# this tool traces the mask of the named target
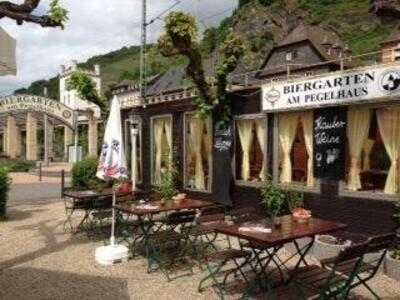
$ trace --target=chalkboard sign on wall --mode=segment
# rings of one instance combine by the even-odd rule
[[[345,156],[346,134],[347,110],[343,108],[327,108],[329,109],[314,110],[314,176],[321,179],[336,180],[336,181],[343,180],[345,175]]]
[[[222,130],[215,130],[214,136],[213,159],[213,192],[216,202],[227,205],[231,205],[231,198],[230,196],[232,180],[231,155],[233,140],[233,131],[231,126],[227,128]]]

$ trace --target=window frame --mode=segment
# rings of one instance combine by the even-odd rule
[[[380,190],[378,191],[370,191],[366,190],[362,191],[351,191],[347,189],[347,184],[346,180],[342,180],[338,182],[339,186],[338,191],[338,197],[346,197],[357,198],[370,199],[390,201],[398,200],[399,195],[400,197],[400,192],[396,194],[387,194]],[[392,107],[396,107],[400,108],[400,104],[390,102],[388,103],[362,104],[364,108],[375,109]],[[360,105],[359,103],[354,105],[348,105],[347,108],[348,108]],[[346,155],[346,161],[348,158]]]
[[[172,145],[173,143],[173,114],[169,113],[170,114],[166,114],[158,115],[150,117],[150,158],[151,162],[150,175],[150,181],[152,186],[154,186],[155,185],[154,180],[154,130],[153,126],[154,124],[154,120],[159,119],[165,118],[169,118],[171,122],[171,127]],[[173,154],[173,149],[169,149],[171,150]],[[173,144],[172,147],[173,148]]]
[[[263,186],[264,182],[262,181],[253,182],[247,181],[241,179],[237,179],[236,160],[236,151],[237,143],[240,143],[240,141],[237,141],[237,128],[236,123],[238,120],[251,119],[253,120],[258,119],[264,119],[266,126],[265,138],[267,141],[267,146],[264,163],[268,176],[272,176],[268,171],[268,157],[269,153],[268,144],[268,128],[269,130],[268,121],[268,115],[265,113],[257,113],[255,114],[243,114],[234,116],[233,128],[234,132],[233,146],[234,148],[232,159],[232,163],[231,163],[234,180],[235,185],[239,186],[254,187],[258,188]]]
[[[186,160],[187,149],[186,148],[187,134],[186,136],[187,130],[187,120],[188,116],[192,116],[196,114],[196,112],[194,111],[189,111],[184,113],[183,123],[183,186],[185,190],[195,192],[211,194],[212,193],[213,175],[213,161],[214,163],[213,150],[211,153],[211,159],[209,167],[209,181],[207,189],[205,190],[196,189],[187,187],[186,168],[187,163]],[[211,117],[210,115],[209,120],[211,127],[212,132],[211,133],[211,140],[213,146],[214,141],[213,130],[214,130],[213,126],[213,122]]]
[[[289,184],[282,184],[280,181],[280,175],[281,171],[280,168],[280,164],[282,157],[280,149],[279,130],[279,122],[280,114],[287,112],[283,111],[275,114],[277,130],[274,130],[273,135],[275,135],[273,139],[278,144],[273,148],[277,150],[276,156],[277,162],[277,168],[276,172],[273,172],[273,180],[284,190],[298,192],[305,192],[315,194],[321,194],[321,180],[318,178],[314,178],[315,184],[313,187],[309,187],[305,184],[299,182],[293,181]],[[316,109],[310,109],[306,110],[292,111],[298,113],[309,111],[313,111]],[[314,150],[314,144],[313,147]],[[292,164],[293,167],[293,161]]]

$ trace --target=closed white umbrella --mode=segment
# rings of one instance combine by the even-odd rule
[[[8,34],[5,30],[0,27],[0,76],[7,75],[16,75],[16,43],[15,39]]]
[[[114,97],[111,104],[111,108],[106,127],[102,149],[101,155],[100,156],[97,177],[103,180],[108,181],[113,179],[120,180],[128,177],[127,167],[122,136],[121,116],[120,111],[120,105],[118,99]],[[116,261],[127,258],[128,250],[125,246],[115,244],[115,215],[116,193],[114,188],[113,193],[112,224],[110,241],[110,245],[97,248],[96,251],[96,259],[99,263],[108,265],[113,263]]]

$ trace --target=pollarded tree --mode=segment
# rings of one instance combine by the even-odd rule
[[[48,11],[45,15],[40,15],[40,16],[33,14],[34,10],[37,8],[41,1],[42,0],[24,0],[23,4],[16,4],[12,2],[8,1],[0,1],[0,19],[4,18],[8,18],[12,19],[16,21],[18,25],[22,25],[24,21],[27,22],[39,24],[43,27],[61,27],[63,30],[65,22],[68,20],[68,11],[60,5],[59,0],[51,0]]]
[[[199,95],[194,102],[196,109],[200,116],[205,117],[212,115],[216,122],[217,128],[222,128],[227,127],[232,117],[231,108],[231,104],[227,95],[227,86],[228,82],[227,78],[230,73],[235,70],[241,57],[244,53],[244,46],[239,36],[231,32],[228,35],[219,50],[222,57],[216,68],[215,81],[214,85],[207,80],[203,66],[203,59],[201,51],[201,47],[198,41],[198,28],[195,19],[192,15],[181,12],[172,12],[166,17],[165,28],[165,32],[160,38],[158,42],[158,47],[164,56],[182,55],[188,58],[189,63],[186,68],[186,73],[196,85]]]

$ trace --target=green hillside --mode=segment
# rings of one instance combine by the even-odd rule
[[[224,38],[231,28],[242,36],[246,44],[247,51],[242,65],[244,69],[258,69],[267,52],[300,22],[304,22],[313,25],[323,26],[336,32],[350,47],[355,55],[379,50],[380,43],[385,40],[399,23],[397,18],[389,16],[377,16],[371,8],[374,1],[370,0],[240,0],[238,10],[231,16],[222,21],[219,27],[209,29],[205,32],[202,47],[204,53],[208,54],[215,50]],[[107,93],[112,86],[124,79],[139,80],[139,69],[140,47],[136,46],[130,46],[102,55],[96,56],[81,64],[82,67],[91,67],[95,64],[100,64],[102,69],[103,87],[103,92]],[[148,75],[166,72],[167,69],[185,62],[182,57],[172,58],[164,58],[153,45],[148,47]],[[28,89],[21,89],[16,92],[23,93],[41,94],[44,85],[49,86],[49,96],[58,100],[58,78],[53,78],[48,81],[39,81],[32,83]]]

